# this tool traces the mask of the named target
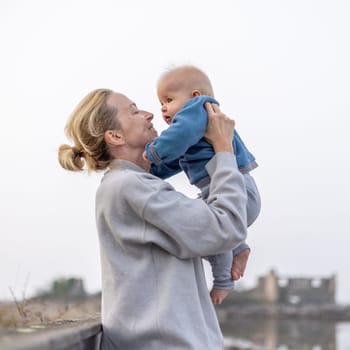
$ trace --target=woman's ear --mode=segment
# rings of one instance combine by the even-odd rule
[[[107,144],[116,145],[116,146],[125,144],[125,141],[123,137],[122,133],[116,130],[107,130],[104,135],[104,139]]]
[[[201,95],[200,91],[196,89],[197,90],[193,90],[192,93],[192,97],[201,96]]]

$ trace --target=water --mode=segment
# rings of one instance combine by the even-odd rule
[[[239,320],[231,320],[220,325],[225,337],[225,349],[264,350],[350,350],[350,322],[346,322],[338,323],[330,321],[302,320],[285,320],[263,319],[259,320],[245,319]]]

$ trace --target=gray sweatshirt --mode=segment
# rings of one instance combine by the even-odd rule
[[[214,308],[211,302],[205,278],[201,257],[215,254],[235,248],[246,238],[246,192],[242,175],[237,168],[235,157],[225,151],[215,155],[207,164],[206,168],[211,178],[210,191],[207,203],[200,199],[192,199],[175,190],[170,184],[146,172],[135,164],[125,160],[114,160],[111,165],[111,170],[104,175],[96,195],[96,217],[100,246],[102,273],[102,318],[103,332],[101,349],[142,350],[182,350],[186,349],[201,350],[223,350],[223,339]]]

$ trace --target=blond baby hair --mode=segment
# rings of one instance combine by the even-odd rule
[[[173,67],[165,71],[160,77],[158,81],[158,85],[162,81],[166,80],[170,82],[169,87],[174,90],[184,89],[188,89],[188,91],[198,90],[201,95],[206,95],[214,97],[212,85],[209,78],[203,71],[196,67],[192,65],[183,65],[181,66]]]

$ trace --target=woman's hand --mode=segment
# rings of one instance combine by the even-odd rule
[[[208,113],[208,122],[206,132],[203,137],[213,146],[215,152],[224,152],[224,151],[233,153],[233,149],[232,142],[234,130],[235,122],[220,111],[219,105],[208,103],[205,103],[205,107]]]

